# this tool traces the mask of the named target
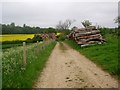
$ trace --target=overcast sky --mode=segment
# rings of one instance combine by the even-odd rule
[[[76,20],[71,27],[75,26],[79,27],[83,27],[81,23],[84,20],[89,20],[94,23],[92,24],[94,25],[98,25],[108,27],[115,27],[118,25],[114,23],[114,19],[118,16],[118,2],[72,2],[66,1],[68,2],[2,2],[2,23],[9,24],[12,22],[15,22],[17,26],[18,25],[22,26],[24,23],[31,26],[48,27],[55,27],[59,20],[65,21],[67,19]],[[1,8],[1,3],[0,6]]]

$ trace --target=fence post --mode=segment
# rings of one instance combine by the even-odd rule
[[[39,45],[39,41],[37,41],[37,47]]]
[[[25,66],[26,64],[26,42],[23,42],[23,62]]]
[[[37,55],[39,52],[39,41],[37,41]]]
[[[43,45],[43,50],[46,46],[46,41],[44,41],[42,47]]]

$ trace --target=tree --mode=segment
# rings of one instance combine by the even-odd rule
[[[68,19],[63,22],[61,21],[60,20],[56,26],[56,29],[61,30],[65,30],[69,29],[69,28],[71,25],[75,20],[72,20]]]
[[[23,27],[26,27],[26,24],[23,24]]]
[[[70,25],[71,27],[72,21],[68,19],[62,24],[64,25],[64,29],[69,29]]]
[[[33,27],[29,26],[25,24],[24,23],[22,27],[20,26],[15,26],[15,23],[10,23],[12,24],[1,24],[2,26],[2,32],[0,31],[2,34],[32,34],[45,33],[45,32],[48,33],[56,33],[56,29],[51,27],[47,28]]]
[[[115,23],[118,23],[118,27],[120,28],[120,16],[119,16],[113,20],[115,20]]]
[[[62,21],[59,21],[57,25],[56,24],[56,29],[61,30],[63,29]]]
[[[92,23],[88,20],[83,20],[85,21],[81,22],[82,24],[85,28],[91,25]]]
[[[15,27],[15,23],[13,21],[10,25],[13,27]]]

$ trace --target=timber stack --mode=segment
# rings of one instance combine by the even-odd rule
[[[80,47],[85,46],[97,44],[101,44],[105,42],[105,41],[100,33],[100,30],[96,29],[96,27],[94,26],[90,26],[88,27],[79,29],[76,27],[75,26],[73,30],[68,36],[68,38],[76,41],[77,45],[78,44],[82,46]]]

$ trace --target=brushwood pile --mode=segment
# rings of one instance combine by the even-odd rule
[[[67,36],[68,38],[73,40],[78,44],[81,46],[85,46],[99,44],[103,44],[105,42],[105,38],[104,40],[100,32],[100,30],[96,29],[96,27],[90,26],[92,27],[80,28],[82,29],[74,28],[74,30],[72,30],[70,34]]]

